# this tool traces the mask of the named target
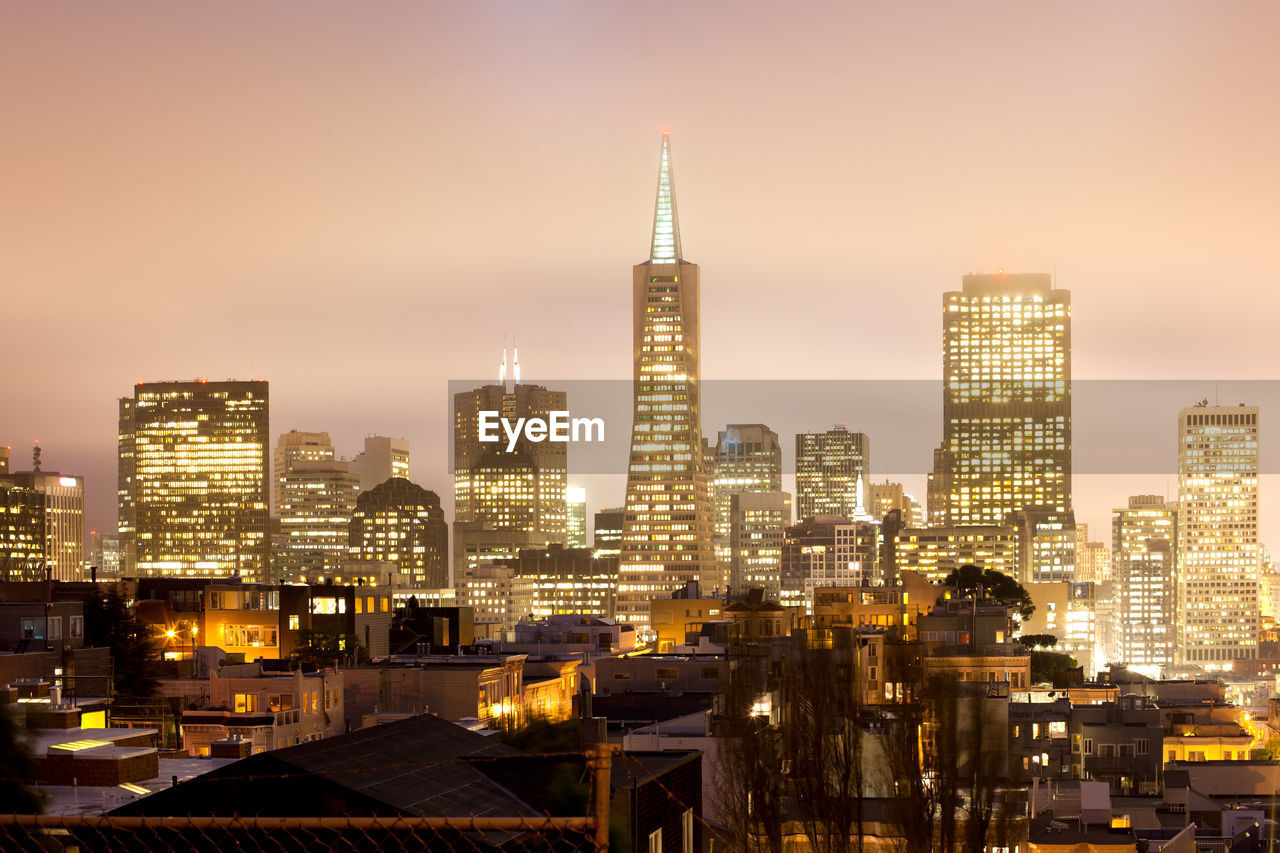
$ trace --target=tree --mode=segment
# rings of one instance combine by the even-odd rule
[[[1032,649],[1047,649],[1056,646],[1058,639],[1055,635],[1049,634],[1029,634],[1017,637],[1016,641],[1025,647]]]
[[[977,595],[1009,606],[1020,620],[1026,622],[1034,612],[1035,607],[1027,590],[1013,578],[1001,572],[990,569],[983,569],[971,564],[966,564],[951,572],[942,583],[947,586],[954,587],[961,596],[972,596]]]
[[[85,642],[88,646],[108,648],[113,662],[114,676],[114,691],[117,695],[143,698],[153,696],[159,686],[155,676],[156,639],[151,628],[137,619],[120,595],[113,590],[104,594],[100,592],[85,601]]]
[[[1056,677],[1078,666],[1077,661],[1068,654],[1057,652],[1032,650],[1030,664],[1031,672],[1032,683],[1053,682]]]
[[[343,656],[355,654],[358,661],[367,661],[367,652],[353,635],[344,635],[333,632],[325,632],[307,628],[303,628],[298,630],[298,644],[290,654],[290,660],[304,671],[312,671],[328,667],[334,667]]]
[[[754,853],[782,853],[784,779],[779,771],[782,766],[781,737],[778,727],[770,724],[769,715],[757,714],[757,701],[768,691],[768,684],[757,659],[737,653],[735,648],[716,720],[718,745],[713,765],[704,770],[713,779],[716,808],[734,849]]]

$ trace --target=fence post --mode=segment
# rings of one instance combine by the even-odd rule
[[[594,821],[594,853],[607,853],[609,846],[609,820],[611,785],[611,758],[614,746],[606,743],[598,743],[593,746],[589,761],[592,778],[593,815]]]

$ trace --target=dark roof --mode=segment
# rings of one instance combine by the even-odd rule
[[[467,816],[472,814],[512,816],[541,813],[479,770],[487,759],[519,752],[434,715],[419,715],[337,736],[255,755],[116,809],[116,814],[153,815],[211,815],[228,814],[286,816],[377,815]]]

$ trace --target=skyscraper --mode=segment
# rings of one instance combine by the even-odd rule
[[[1130,496],[1126,508],[1115,509],[1113,517],[1114,619],[1121,660],[1131,666],[1151,671],[1158,678],[1160,669],[1174,664],[1179,622],[1176,567],[1177,505],[1167,505],[1164,497],[1155,495]]]
[[[587,548],[587,522],[586,489],[581,487],[569,486],[566,492],[567,513],[566,518],[566,545],[570,548]]]
[[[732,496],[730,511],[730,573],[728,589],[733,598],[744,598],[752,588],[763,588],[766,600],[779,601],[781,593],[782,552],[787,530],[791,523],[791,495],[781,491],[764,492],[741,492]]]
[[[712,484],[712,504],[714,516],[714,541],[717,560],[721,573],[719,584],[728,590],[730,582],[731,544],[731,502],[735,495],[746,493],[780,492],[782,485],[782,455],[777,433],[762,424],[730,424],[723,430],[719,431],[709,472]],[[790,524],[790,504],[788,496],[788,517],[781,523]]]
[[[663,134],[650,257],[633,268],[634,410],[621,552],[617,619],[649,627],[649,602],[695,580],[711,589],[717,585],[708,476],[705,470],[700,402],[699,267],[682,257],[668,134]]]
[[[624,507],[613,507],[600,509],[594,516],[592,545],[595,554],[600,557],[620,557],[623,522],[625,511]]]
[[[62,581],[76,581],[81,579],[85,561],[84,480],[79,476],[39,470],[10,473],[4,477],[10,483],[33,490],[41,499],[45,527],[43,559],[51,572],[52,579]]]
[[[854,520],[841,516],[820,516],[801,520],[798,524],[786,529],[782,545],[780,603],[786,606],[804,606],[807,612],[812,612],[814,589],[826,586],[869,586],[874,579],[879,548],[877,526],[871,522]]]
[[[250,581],[266,580],[269,564],[268,514],[269,480],[268,384],[264,381],[208,381],[139,383],[131,401],[120,401],[120,511],[122,541],[129,514],[135,523],[136,571],[141,576],[241,576]]]
[[[0,581],[40,581],[46,578],[44,497],[34,489],[17,483],[10,476],[0,475]]]
[[[1073,527],[1071,496],[1071,434],[1070,291],[1055,288],[1048,274],[1000,274],[963,276],[963,290],[944,293],[943,443],[935,454],[935,469],[930,480],[930,522],[946,526],[1004,524],[1010,513],[1030,508],[1058,514],[1063,525]]]
[[[348,526],[360,492],[359,478],[348,461],[320,458],[313,459],[296,457],[287,461],[277,483],[280,532],[284,539],[284,546],[277,555],[277,561],[286,581],[305,581],[316,582],[325,577],[336,577],[348,556],[349,546]]]
[[[837,515],[862,519],[870,519],[869,470],[870,439],[863,433],[851,433],[843,424],[823,433],[801,433],[796,435],[796,470],[797,518],[802,520],[820,516]]]
[[[328,432],[302,432],[295,429],[279,436],[274,450],[272,473],[272,509],[278,516],[281,511],[280,485],[291,464],[296,460],[319,461],[335,460],[335,451]]]
[[[407,583],[420,588],[437,589],[447,586],[449,581],[449,533],[438,495],[403,478],[390,478],[374,488],[359,494],[348,528],[349,555],[352,559],[393,563],[399,566]]]
[[[499,382],[454,395],[454,445],[453,460],[455,489],[454,562],[454,583],[478,566],[515,558],[521,548],[537,548],[566,543],[568,527],[566,443],[560,442],[535,442],[522,435],[510,450],[507,441],[481,441],[481,412],[492,412],[513,422],[521,418],[548,418],[551,412],[567,410],[566,393],[519,381],[517,361],[508,374],[505,353]]]
[[[353,470],[359,475],[361,491],[369,491],[392,477],[410,479],[410,443],[406,440],[380,436],[367,436],[364,440],[364,448],[352,461]]]
[[[1258,537],[1259,479],[1259,409],[1254,406],[1213,406],[1203,403],[1179,412],[1179,511],[1177,555],[1179,567],[1180,611],[1182,616],[1181,663],[1213,670],[1231,669],[1234,660],[1251,660],[1256,657],[1259,621],[1258,580],[1260,554]]]

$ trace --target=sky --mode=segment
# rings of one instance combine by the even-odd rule
[[[12,445],[19,468],[38,437],[46,468],[85,474],[89,526],[114,524],[116,402],[138,380],[268,378],[273,431],[328,430],[345,456],[369,433],[407,437],[414,445],[414,479],[449,500],[447,383],[495,374],[505,335],[516,335],[526,380],[625,379],[631,374],[631,266],[647,255],[661,130],[670,129],[684,254],[702,266],[702,374],[715,379],[937,379],[941,374],[941,296],[970,271],[1052,272],[1072,292],[1074,378],[1204,380],[1273,379],[1277,354],[1280,110],[1280,6],[1270,2],[879,3],[305,2],[6,4],[0,11],[0,284],[5,325],[0,340],[0,444]],[[1077,512],[1095,528],[1132,492],[1166,489],[1169,477],[1076,477]],[[1264,538],[1280,544],[1280,508],[1272,512],[1267,476],[1262,493]],[[592,487],[590,509],[621,502],[621,479]],[[1161,441],[1173,455],[1176,410]]]

